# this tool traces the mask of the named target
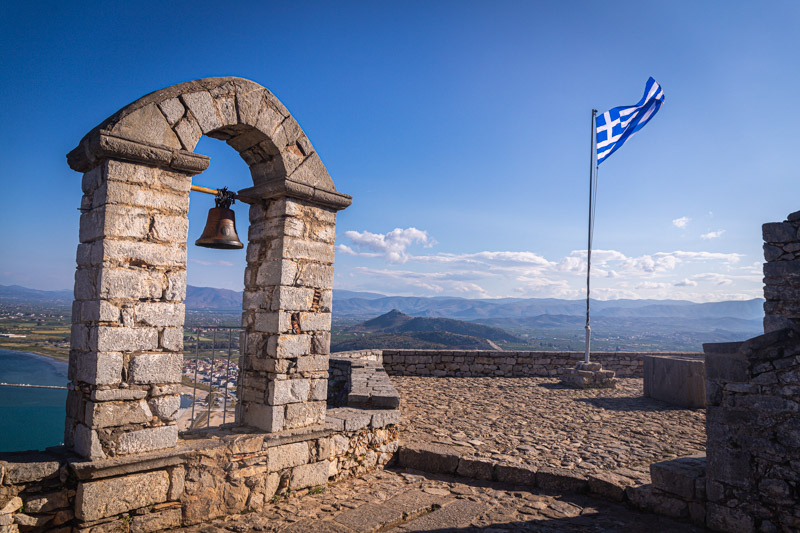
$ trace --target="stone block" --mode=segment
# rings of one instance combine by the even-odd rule
[[[185,308],[183,303],[169,302],[142,302],[136,304],[134,308],[135,318],[136,322],[146,326],[161,327],[182,327],[184,322]]]
[[[175,415],[180,406],[180,395],[166,395],[156,397],[149,400],[150,409],[154,415],[165,421],[170,421],[174,420]]]
[[[283,311],[261,312],[257,310],[255,314],[254,330],[259,332],[275,334],[283,334],[292,333],[291,314]]]
[[[739,353],[739,349],[743,343],[739,342],[732,343],[709,343],[703,344],[705,356],[705,367],[706,379],[710,381],[723,382],[748,382],[750,377],[748,368],[749,363],[744,355]]]
[[[202,136],[203,132],[198,124],[194,119],[187,117],[183,117],[174,125],[174,130],[186,151],[193,151],[195,148],[197,143]]]
[[[536,485],[541,488],[547,490],[571,492],[586,492],[588,489],[588,480],[586,476],[576,471],[549,467],[540,467],[536,473]]]
[[[182,522],[182,513],[180,508],[174,508],[170,509],[165,509],[155,512],[134,516],[130,524],[130,533],[147,533],[155,531],[162,531],[176,528],[180,526]]]
[[[529,465],[516,465],[498,464],[495,468],[495,473],[497,481],[513,485],[536,487],[536,475],[537,471],[536,467]]]
[[[170,125],[174,124],[184,115],[185,111],[184,107],[177,98],[169,98],[158,104],[158,106],[166,118]]]
[[[182,354],[166,353],[152,353],[148,354],[141,354],[131,358],[129,369],[129,378],[132,383],[141,384],[154,384],[179,383],[181,379],[181,374],[183,358]]]
[[[124,455],[127,454],[138,453],[174,447],[177,443],[178,429],[176,425],[172,425],[127,432],[121,435],[117,448],[117,452]]]
[[[399,449],[399,463],[402,467],[433,473],[444,473],[451,474],[455,473],[458,466],[460,457],[459,454],[449,447],[437,445],[416,445],[412,446],[404,446]]]
[[[298,372],[314,372],[327,371],[329,366],[328,355],[314,356],[300,356],[297,360],[296,368]]]
[[[174,301],[181,302],[186,299],[186,270],[178,270],[176,271],[168,272],[166,276],[167,278],[167,285],[162,298],[166,301]]]
[[[30,483],[37,483],[54,478],[58,476],[61,465],[58,461],[54,461],[52,456],[46,453],[38,452],[20,452],[18,453],[4,453],[0,463],[5,471],[3,478],[4,485],[18,485]]]
[[[653,486],[658,489],[678,496],[687,500],[695,499],[695,486],[698,479],[705,477],[706,463],[705,454],[682,457],[676,459],[650,464],[650,472]]]
[[[370,425],[373,428],[383,428],[389,425],[396,425],[400,423],[401,419],[401,411],[398,409],[388,409],[386,410],[373,410]]]
[[[790,223],[785,222],[781,223],[766,223],[762,225],[762,234],[764,242],[773,243],[784,243],[795,242],[798,240],[797,235],[797,229]]]
[[[306,464],[295,467],[292,471],[289,486],[291,490],[297,490],[309,487],[324,485],[327,483],[329,471],[330,467],[328,461],[322,461],[316,463]]]
[[[169,479],[166,471],[157,471],[139,474],[132,474],[122,477],[79,483],[76,496],[75,511],[77,518],[84,521],[91,521],[113,516],[125,512],[146,507],[166,501],[169,487]]]
[[[121,382],[123,363],[123,358],[121,353],[117,352],[89,352],[77,355],[76,360],[76,367],[75,380],[94,385],[116,385]]]
[[[315,288],[329,288],[333,286],[333,265],[329,265],[313,263],[304,263],[299,268],[296,277],[296,283],[303,286]]]
[[[164,350],[169,351],[183,351],[183,327],[177,327],[175,328],[165,328],[160,335],[159,347]]]
[[[156,300],[161,299],[165,288],[164,275],[158,272],[138,269],[110,268],[105,268],[100,271],[98,283],[99,297],[105,299],[151,299]]]
[[[10,515],[18,511],[23,505],[22,499],[17,496],[10,499],[1,506],[0,507],[0,516]]]
[[[628,499],[634,506],[647,511],[675,518],[688,518],[688,506],[687,502],[666,494],[656,489],[650,485],[641,485],[639,486],[629,486],[626,490],[626,495]]]
[[[490,460],[474,457],[469,457],[465,456],[460,458],[458,466],[456,470],[457,475],[473,479],[486,480],[493,480],[494,463]]]
[[[628,478],[611,472],[602,471],[588,475],[588,486],[591,493],[610,500],[622,502],[625,498],[625,491],[627,487],[632,485],[636,482]]]
[[[171,148],[181,149],[181,145],[165,116],[155,104],[149,104],[134,111],[125,116],[114,125],[111,131],[114,135],[130,140],[156,144]]]
[[[704,407],[706,402],[705,379],[705,363],[702,359],[683,357],[644,355],[644,396],[664,401],[673,405],[689,408],[699,408]]]
[[[114,263],[121,266],[152,267],[162,266],[167,267],[185,265],[187,252],[185,243],[163,243],[145,242],[122,240],[104,239],[100,247],[103,262]]]
[[[173,501],[180,500],[184,493],[185,479],[185,468],[182,466],[176,466],[169,472],[170,486],[168,496],[168,500]]]
[[[112,401],[96,403],[91,401],[86,403],[86,412],[85,419],[88,426],[94,428],[99,428],[119,426],[130,424],[140,424],[149,422],[153,415],[146,401],[142,400],[136,401],[126,401],[116,402]]]
[[[90,397],[92,401],[97,402],[117,401],[128,400],[137,400],[145,398],[147,395],[147,391],[136,389],[108,389],[98,390],[93,390]]]
[[[90,330],[89,344],[90,349],[102,352],[125,352],[155,350],[158,346],[158,330],[153,328],[145,327],[117,327],[99,326]]]
[[[54,511],[58,509],[69,507],[69,499],[65,491],[58,491],[39,495],[26,499],[25,504],[25,509],[26,513],[45,513]]]
[[[261,429],[267,432],[276,432],[284,429],[285,417],[285,406],[278,406],[266,405],[261,403],[245,402],[243,412],[243,424]]]
[[[310,354],[311,348],[311,336],[306,334],[274,335],[268,338],[267,349],[268,353],[278,359],[295,358]]]
[[[276,311],[282,310],[287,311],[309,311],[313,305],[314,295],[314,289],[302,287],[291,287],[279,286],[274,289],[273,296],[271,302],[271,310]]]
[[[133,184],[116,181],[109,181],[98,190],[99,192],[106,188],[105,200],[106,204],[125,205],[148,209],[158,210],[164,213],[183,214],[188,211],[188,194],[151,189],[137,184]]]
[[[301,312],[299,315],[299,323],[301,330],[305,332],[310,331],[329,331],[331,327],[331,313],[309,313]]]
[[[322,401],[314,402],[294,403],[286,405],[285,420],[285,428],[290,429],[304,427],[317,424],[324,424],[326,416],[326,403]]]
[[[707,503],[706,508],[706,526],[711,529],[717,531],[723,531],[731,533],[753,533],[756,531],[755,522],[752,516],[751,516],[743,510],[728,507],[711,503]]]
[[[294,443],[271,447],[267,449],[267,460],[266,464],[268,472],[278,472],[285,469],[307,464],[310,460],[309,448],[306,442]]]
[[[286,380],[274,380],[269,382],[267,392],[267,402],[271,405],[282,405],[307,401],[310,389],[310,382],[306,379],[288,379]]]
[[[202,131],[204,135],[223,126],[217,114],[216,107],[210,94],[205,91],[198,92],[180,95],[183,102],[193,115]]]

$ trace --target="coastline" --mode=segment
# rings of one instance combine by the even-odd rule
[[[41,351],[37,351],[35,346],[8,344],[2,343],[0,345],[0,349],[27,353],[52,359],[68,363],[69,359],[68,353],[63,356],[52,354],[44,353]]]
[[[25,349],[18,349],[14,348],[0,347],[0,350],[3,350],[15,352],[22,353],[55,361],[63,363],[68,365],[69,361],[68,358],[60,357],[53,355],[40,353]]]

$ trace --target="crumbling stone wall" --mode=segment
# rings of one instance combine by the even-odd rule
[[[767,223],[762,226],[764,256],[766,261],[763,268],[764,274],[764,293],[765,303],[764,332],[772,332],[792,325],[790,324],[800,322],[800,210],[789,215],[785,221],[778,223]]]
[[[741,343],[704,344],[706,355],[707,398],[707,453],[706,520],[709,528],[719,531],[800,531],[800,393],[800,327],[796,326],[762,335]]]
[[[191,440],[183,441],[172,449],[102,460],[87,461],[68,454],[64,448],[47,451],[0,454],[0,532],[41,531],[98,533],[112,531],[148,532],[204,522],[216,517],[264,508],[289,490],[296,493],[348,476],[358,475],[381,468],[391,461],[398,448],[399,410],[332,409],[330,425],[317,431],[285,432],[281,436],[266,434],[238,434],[222,431],[210,432]]]
[[[319,425],[324,421],[333,269],[335,213],[351,203],[350,197],[339,193],[303,131],[282,104],[267,89],[242,78],[209,78],[176,85],[151,93],[115,113],[90,132],[67,157],[71,169],[84,173],[80,242],[77,257],[65,443],[84,458],[99,459],[174,447],[179,437],[174,417],[178,408],[182,358],[189,194],[192,176],[208,168],[208,157],[192,153],[201,135],[224,140],[248,163],[254,186],[243,192],[251,201],[243,323],[248,342],[242,369],[241,422],[269,432]]]

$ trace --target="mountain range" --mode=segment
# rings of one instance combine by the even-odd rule
[[[484,322],[498,319],[539,317],[543,315],[585,316],[585,300],[574,300],[529,298],[471,299],[452,297],[404,297],[334,289],[333,309],[335,318],[368,319],[394,310],[416,317],[447,318]],[[757,298],[749,300],[701,303],[679,300],[592,300],[592,316],[627,318],[656,317],[687,319],[707,319],[728,318],[752,321],[763,318],[763,299]],[[242,293],[237,291],[189,285],[187,289],[186,310],[227,311],[241,312]],[[45,291],[13,285],[0,285],[0,302],[11,303],[33,302],[38,303],[70,304],[73,298],[71,290]]]

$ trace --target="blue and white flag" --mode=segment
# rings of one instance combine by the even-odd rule
[[[651,76],[647,82],[642,99],[635,106],[623,106],[614,108],[596,117],[596,139],[597,165],[604,161],[645,125],[657,113],[664,101],[664,93],[660,86]]]

